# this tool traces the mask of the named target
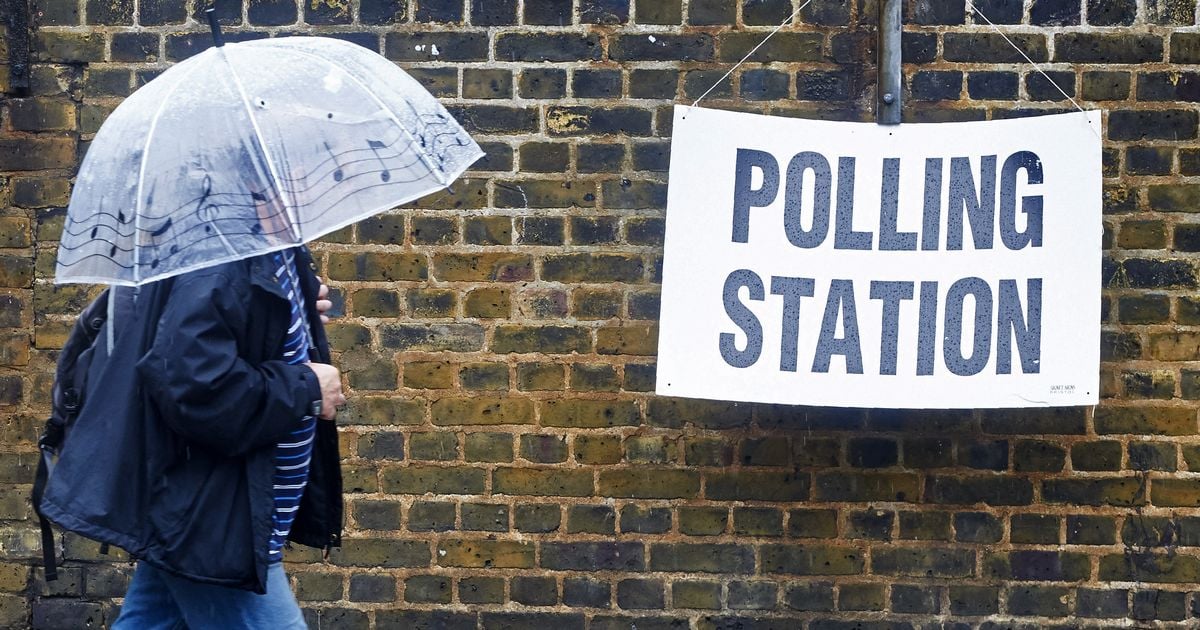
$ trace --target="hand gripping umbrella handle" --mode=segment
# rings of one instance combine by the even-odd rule
[[[215,7],[208,7],[205,11],[209,24],[215,47],[223,47],[225,43],[215,12]]]

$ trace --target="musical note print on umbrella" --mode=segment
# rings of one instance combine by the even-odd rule
[[[203,52],[174,66],[127,98],[110,116],[93,140],[78,174],[58,255],[56,282],[95,282],[135,285],[308,242],[377,213],[447,187],[483,154],[476,143],[429,93],[394,64],[364,48],[335,39],[290,37],[229,44]]]

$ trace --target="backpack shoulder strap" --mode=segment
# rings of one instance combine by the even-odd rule
[[[81,355],[93,347],[97,337],[107,322],[109,299],[112,291],[106,289],[90,304],[86,307],[77,319],[59,355],[57,363],[52,395],[52,405],[50,421],[55,422],[62,428],[78,413],[82,395],[77,386],[79,372],[77,368]],[[50,445],[57,449],[58,444],[54,443]]]

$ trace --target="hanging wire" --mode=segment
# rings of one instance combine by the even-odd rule
[[[966,7],[983,19],[992,30],[998,34],[1048,81],[1080,112],[1087,114],[1087,110],[1083,108],[1051,77],[1047,74],[1039,64],[1035,62],[984,14],[977,8],[971,0],[966,0]],[[1103,142],[1103,137],[1089,122],[1088,127],[1097,138]]]
[[[798,8],[752,49],[724,75],[709,88],[698,98],[690,105],[694,107],[718,86],[722,82],[732,74],[736,69],[742,65],[770,39],[781,30],[798,15],[807,6],[813,1],[811,0],[805,0]]]
[[[1073,105],[1081,112],[1087,112],[1066,91],[1045,72],[1039,64],[1035,62],[984,14],[977,8],[971,0],[966,0],[967,7],[981,18],[1015,50],[1044,77]]]
[[[967,8],[982,19],[994,32],[998,34],[1049,82],[1080,112],[1087,113],[1085,109],[1058,84],[1038,63],[1034,61],[996,25],[970,0],[965,0]],[[715,89],[722,82],[729,77],[769,40],[798,16],[801,11],[810,4],[813,0],[805,0],[795,11],[782,22],[728,71],[693,102],[691,107],[695,107]],[[1099,133],[1093,128],[1093,132],[1099,137]]]

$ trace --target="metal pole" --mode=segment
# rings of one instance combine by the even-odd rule
[[[902,23],[901,0],[880,0],[878,85],[877,124],[897,124],[901,123],[903,78],[902,71],[901,37]]]

